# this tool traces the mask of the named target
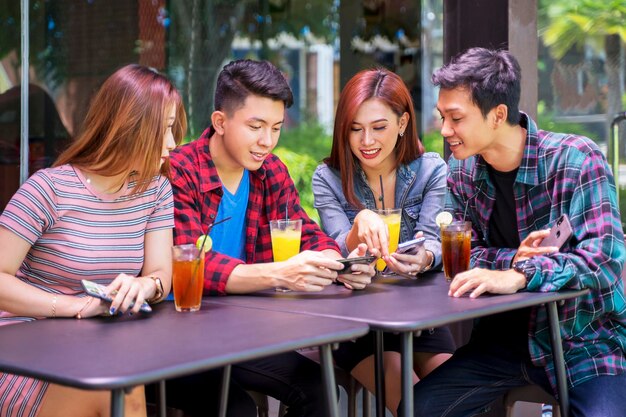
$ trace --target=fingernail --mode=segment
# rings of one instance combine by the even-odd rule
[[[111,307],[109,311],[110,316],[111,315],[114,315],[116,313],[116,309],[113,307]]]

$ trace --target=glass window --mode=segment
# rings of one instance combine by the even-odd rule
[[[621,213],[626,212],[626,122],[618,123],[621,139],[615,147],[611,140],[617,137],[617,132],[611,130],[610,126],[618,113],[626,110],[624,42],[622,27],[626,18],[625,8],[615,8],[613,2],[594,2],[563,0],[540,0],[538,12],[539,30],[539,104],[538,113],[539,125],[547,130],[581,134],[593,139],[609,157],[619,190]]]
[[[433,67],[441,65],[442,35],[442,6],[436,0],[361,0],[357,1],[321,0],[199,0],[195,1],[137,0],[25,0],[29,7],[30,78],[29,83],[29,173],[51,165],[60,152],[79,131],[91,96],[105,78],[118,68],[129,63],[148,65],[171,76],[183,95],[189,119],[188,141],[198,137],[209,124],[216,76],[226,62],[239,58],[268,59],[284,72],[294,92],[295,104],[287,111],[287,121],[276,152],[286,161],[302,195],[303,205],[313,216],[310,179],[315,166],[329,153],[335,106],[342,85],[358,70],[378,65],[387,67],[401,75],[410,89],[415,103],[420,131],[431,132],[436,126],[432,114],[436,98],[428,80]],[[19,185],[20,131],[20,1],[0,0],[0,17],[3,33],[0,43],[0,170],[0,208],[4,207]],[[436,132],[426,144],[428,150],[440,150],[442,141]]]

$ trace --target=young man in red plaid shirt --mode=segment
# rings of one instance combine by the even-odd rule
[[[205,294],[222,295],[230,293],[245,293],[278,287],[301,291],[319,291],[336,280],[353,289],[361,289],[370,282],[375,270],[369,265],[354,265],[350,274],[337,275],[343,265],[335,260],[342,257],[334,240],[323,233],[300,206],[298,193],[285,165],[271,153],[277,143],[287,108],[294,102],[291,89],[279,70],[267,62],[240,60],[226,65],[218,76],[210,127],[195,141],[178,149],[170,157],[175,204],[175,244],[195,243],[198,237],[206,233],[209,225],[230,216],[230,220],[210,229],[214,248],[205,255]],[[327,410],[323,396],[319,366],[296,352],[232,366],[232,398],[241,398],[229,401],[229,415],[256,415],[256,410],[251,403],[238,388],[270,394],[289,406],[288,416],[324,416]],[[207,395],[220,393],[214,388],[215,374],[205,374],[179,380],[167,389],[175,398],[168,397],[168,403],[182,408],[190,415],[207,415]],[[285,218],[287,212],[290,219],[302,219],[301,253],[285,261],[273,262],[269,221]],[[350,256],[364,256],[367,246],[361,245]]]

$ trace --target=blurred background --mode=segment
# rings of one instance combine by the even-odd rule
[[[583,134],[596,141],[611,158],[615,173],[623,172],[619,179],[622,212],[626,211],[626,139],[615,147],[610,140],[621,133],[610,130],[615,115],[626,108],[625,81],[626,0],[481,0],[466,2],[459,0],[61,0],[0,0],[0,211],[27,175],[50,165],[79,128],[91,96],[103,80],[116,69],[131,62],[147,65],[167,74],[182,92],[189,118],[188,140],[194,140],[209,124],[216,75],[225,63],[238,58],[268,59],[283,71],[290,83],[296,98],[275,153],[286,162],[301,194],[303,206],[314,219],[310,181],[313,170],[330,149],[335,104],[343,84],[360,69],[383,65],[402,76],[413,96],[419,132],[427,150],[446,155],[434,108],[437,92],[429,82],[433,70],[470,45],[509,48],[521,61],[524,75],[522,109],[530,113],[544,129]],[[20,125],[22,85],[20,69],[26,52],[28,63],[28,134]],[[22,36],[28,44],[27,52],[21,46]]]

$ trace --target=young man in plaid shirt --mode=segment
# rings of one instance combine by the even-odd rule
[[[588,288],[590,292],[559,307],[560,329],[563,341],[572,416],[624,417],[626,390],[626,306],[621,275],[626,254],[613,177],[605,158],[594,142],[584,137],[540,130],[531,118],[518,110],[520,94],[520,66],[508,52],[473,47],[433,74],[433,83],[441,88],[437,107],[442,119],[441,133],[450,146],[452,156],[449,161],[447,209],[462,220],[467,207],[467,219],[472,222],[472,270],[456,275],[450,286],[450,297],[477,297],[484,293],[506,294],[521,291],[552,291]],[[555,374],[550,346],[546,308],[542,306],[486,317],[476,324],[470,342],[415,386],[415,416],[473,416],[511,388],[534,383],[556,394]],[[547,230],[561,214],[568,214],[574,234],[563,248],[537,246],[548,234]]]
[[[195,243],[199,236],[207,233],[208,226],[230,216],[230,220],[210,229],[214,248],[205,255],[205,294],[220,295],[231,293],[245,293],[278,287],[301,291],[319,291],[336,280],[353,289],[361,289],[370,282],[375,270],[369,265],[352,266],[353,273],[337,275],[343,265],[335,260],[342,257],[334,240],[323,233],[300,206],[298,193],[285,165],[271,153],[277,143],[284,121],[285,109],[293,103],[292,91],[280,71],[268,62],[240,60],[226,65],[218,76],[210,127],[197,140],[178,149],[170,157],[175,204],[174,244]],[[229,402],[229,416],[256,415],[256,410],[240,388],[269,394],[289,406],[288,416],[323,416],[327,414],[319,365],[294,352],[232,366],[232,398],[240,397]],[[207,395],[218,394],[214,372],[176,380],[168,386],[168,403],[182,408],[190,415],[211,415]],[[290,219],[302,219],[301,253],[284,262],[273,262],[269,220],[284,219],[287,213]],[[349,256],[365,256],[366,246],[362,245]]]

